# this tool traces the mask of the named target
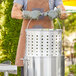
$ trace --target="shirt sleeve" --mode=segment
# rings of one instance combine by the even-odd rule
[[[13,3],[17,3],[22,5],[23,7],[23,0],[14,0]]]
[[[55,0],[55,6],[57,7],[59,5],[63,4],[63,1],[61,0]]]

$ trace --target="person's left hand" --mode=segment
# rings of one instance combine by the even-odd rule
[[[44,16],[48,16],[50,19],[54,19],[58,17],[60,17],[61,13],[61,11],[58,7],[56,10],[51,10],[47,12],[44,13]]]

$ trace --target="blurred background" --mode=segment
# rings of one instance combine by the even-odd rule
[[[5,61],[10,60],[12,63],[13,66],[15,62],[15,60],[17,47],[19,38],[20,31],[22,23],[22,20],[18,20],[14,19],[11,18],[11,11],[13,4],[13,0],[0,0],[0,63],[4,62]],[[76,13],[74,12],[70,14],[68,15],[70,15],[67,19],[63,20],[58,19],[61,25],[61,27],[63,30],[62,38],[63,40],[62,44],[63,46],[62,51],[63,49],[63,53],[65,56],[65,76],[70,76],[68,75],[75,76],[76,76]],[[63,2],[67,11],[74,11],[76,8],[76,0],[63,0]],[[60,28],[58,23],[56,19],[54,21],[54,27],[56,28]],[[20,76],[20,72],[21,70],[18,66],[18,74],[17,76]],[[0,73],[0,76],[3,76],[3,73]],[[8,76],[15,76],[17,75],[11,75],[11,74]],[[67,6],[71,6],[71,8],[69,7]]]

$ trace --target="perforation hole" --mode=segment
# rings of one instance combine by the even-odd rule
[[[38,46],[37,44],[36,46]]]
[[[57,54],[56,55],[57,57]]]
[[[44,38],[40,39],[43,40],[43,39]]]
[[[48,42],[47,41],[47,43],[48,43]]]
[[[48,54],[45,55],[48,56]]]
[[[53,35],[52,36],[53,38]]]
[[[40,55],[43,56],[43,54]]]
[[[42,41],[41,43],[43,43]]]
[[[38,43],[38,41],[35,42]]]
[[[46,48],[47,50],[49,49],[47,48]]]
[[[33,38],[32,39],[33,41]]]
[[[51,51],[52,53],[54,52],[52,51]]]
[[[51,45],[52,47],[54,46],[52,45]]]
[[[29,37],[28,39],[30,39]]]
[[[49,52],[47,51],[46,51],[47,53]]]
[[[27,42],[30,43],[30,41]]]
[[[32,48],[33,50],[33,47]]]
[[[43,49],[42,47],[41,49]]]
[[[49,37],[48,34],[47,37]]]
[[[43,36],[44,35],[40,36],[43,37]]]
[[[57,35],[56,36],[57,38]]]
[[[35,36],[38,37],[38,35]]]
[[[52,43],[53,43],[53,42],[52,41]]]
[[[33,47],[33,44],[32,45]]]
[[[38,49],[37,47],[36,49]]]
[[[38,39],[39,38],[35,39],[38,40]]]
[[[41,46],[43,46],[42,44]]]
[[[33,53],[33,50],[32,51]]]
[[[47,46],[48,46],[48,45],[47,44]]]
[[[30,35],[27,36],[30,37]]]
[[[43,53],[43,51],[40,52]]]
[[[48,38],[47,40],[49,40]]]
[[[53,49],[52,47],[51,49]]]

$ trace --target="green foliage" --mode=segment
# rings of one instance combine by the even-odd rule
[[[69,67],[65,67],[65,76],[68,76],[69,72]]]
[[[75,74],[73,75],[76,76],[76,65],[70,65],[69,67],[65,67],[65,76],[67,76],[71,73]]]
[[[76,57],[76,52],[74,52],[74,57]]]
[[[64,25],[65,27],[65,34],[68,35],[71,33],[76,31],[76,13],[72,14],[71,14],[68,18],[64,20],[58,19],[60,23],[62,30]],[[54,23],[55,28],[60,28],[57,20],[55,18]]]
[[[20,31],[22,22],[22,20],[18,20],[14,19],[11,18],[11,13],[13,2],[13,0],[5,0],[7,1],[3,1],[0,5],[0,25],[2,38],[0,39],[2,39],[2,43],[1,46],[3,50],[3,54],[6,55],[1,61],[0,59],[0,63],[4,61],[9,60],[12,62],[12,65],[16,64],[15,63],[16,52],[19,38]],[[20,76],[20,68],[18,68],[18,75],[17,76]],[[15,76],[17,75],[11,75],[11,74],[8,76]],[[1,76],[3,76],[3,73],[1,73]]]
[[[76,41],[74,44],[74,49],[76,52]]]
[[[69,66],[69,68],[70,72],[76,74],[76,65],[73,65]]]

